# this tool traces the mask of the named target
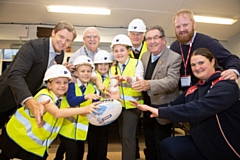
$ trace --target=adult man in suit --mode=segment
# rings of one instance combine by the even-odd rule
[[[75,39],[77,35],[74,27],[70,23],[62,21],[57,24],[53,30],[50,38],[43,38],[39,39],[31,40],[27,42],[22,46],[13,60],[11,64],[3,73],[0,77],[0,128],[2,128],[8,119],[10,115],[14,113],[17,108],[21,105],[24,105],[30,109],[31,113],[35,118],[37,122],[39,127],[41,126],[41,117],[43,113],[43,105],[34,100],[33,96],[43,84],[43,79],[46,69],[55,63],[61,64],[63,60],[64,54],[63,50],[69,46],[71,42]]]
[[[178,87],[178,83],[180,75],[179,73],[182,59],[180,55],[174,52],[167,48],[165,44],[166,40],[164,31],[162,27],[156,25],[148,29],[146,33],[146,40],[148,47],[148,52],[143,54],[142,61],[144,66],[145,74],[144,80],[138,79],[132,86],[135,90],[139,91],[143,91],[144,99],[144,103],[149,105],[152,104],[159,104],[168,103],[172,101],[179,96]],[[161,160],[160,149],[160,142],[165,138],[171,136],[171,129],[172,125],[171,122],[165,119],[160,119],[150,118],[150,112],[144,112],[143,125],[145,140],[146,149],[144,151],[146,160]]]
[[[146,30],[146,26],[143,20],[136,18],[138,19],[134,19],[129,23],[128,28],[128,36],[131,41],[132,45],[132,47],[130,53],[131,57],[137,59],[141,59],[144,52],[145,53],[147,50],[147,44],[144,39],[145,34]],[[140,151],[138,133],[139,128],[141,128],[141,120],[139,120],[139,124],[137,129],[136,138],[136,154],[135,159],[139,159],[140,158],[140,154],[139,149]]]
[[[133,46],[131,51],[130,54],[133,58],[137,59],[141,59],[144,52],[145,53],[147,50],[147,44],[144,40],[144,38],[146,30],[146,26],[143,20],[136,18],[138,19],[134,19],[129,23],[128,30],[128,37],[129,37],[131,41]]]

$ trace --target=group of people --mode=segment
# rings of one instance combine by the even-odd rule
[[[53,30],[50,38],[31,40],[25,43],[19,51],[10,65],[0,77],[0,124],[2,131],[0,142],[0,159],[7,160],[14,158],[37,160],[48,158],[48,149],[52,141],[59,135],[61,141],[54,160],[62,160],[65,152],[68,160],[83,160],[84,148],[84,141],[88,140],[88,160],[107,160],[107,151],[109,126],[95,126],[88,123],[86,114],[97,113],[99,101],[103,98],[113,98],[121,101],[123,108],[118,120],[120,140],[122,145],[122,160],[133,160],[139,158],[138,134],[137,130],[141,114],[143,110],[143,129],[145,140],[145,147],[144,152],[146,160],[189,159],[240,159],[240,113],[239,90],[237,82],[240,70],[240,61],[238,57],[232,54],[215,39],[195,31],[196,22],[194,20],[192,12],[188,10],[180,10],[173,18],[177,40],[172,43],[169,49],[166,45],[166,36],[163,28],[157,25],[147,28],[144,22],[140,19],[135,19],[130,22],[128,28],[128,36],[123,34],[116,35],[113,39],[111,45],[112,54],[99,48],[100,35],[96,27],[88,27],[83,33],[83,39],[84,45],[71,56],[68,63],[62,65],[64,50],[73,42],[77,35],[74,27],[69,22],[59,22]],[[186,122],[190,124],[188,135],[179,137],[171,137],[172,122]]]

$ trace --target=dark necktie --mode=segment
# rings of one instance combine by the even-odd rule
[[[83,95],[86,89],[85,85],[81,85],[80,88]]]
[[[124,63],[122,66],[122,70],[123,72],[126,66]]]
[[[136,49],[134,50],[135,54],[139,54],[139,50]]]
[[[103,83],[106,77],[103,75],[101,75],[102,81]]]
[[[57,101],[55,103],[58,108],[60,108],[61,104],[61,99],[57,99]]]

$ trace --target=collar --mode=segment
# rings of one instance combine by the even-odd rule
[[[52,94],[54,98],[55,102],[54,102],[55,104],[57,100],[60,99],[62,100],[63,99],[62,95],[61,97],[57,97],[50,89],[50,91]]]
[[[140,52],[142,48],[142,42],[138,48],[137,48],[132,47],[133,52],[135,49],[136,49]]]
[[[164,52],[165,48],[157,55],[155,55],[151,54],[151,61],[152,63],[156,61],[162,54]]]
[[[109,75],[109,73],[108,72],[104,74],[102,74],[96,70],[95,69],[95,73],[97,74],[104,75],[102,76],[108,77]]]
[[[122,66],[123,64],[119,63],[118,62],[118,67],[121,68],[122,68]],[[125,64],[126,65],[127,65],[129,61],[129,57],[124,64]]]
[[[196,31],[194,31],[194,34],[191,40],[192,41],[190,41],[186,44],[184,45],[188,45],[192,42],[193,45],[196,35]]]
[[[87,85],[87,83],[83,84],[77,77],[77,83],[79,87],[83,85],[86,87]]]
[[[201,80],[198,81],[198,85],[202,85],[211,83],[212,81],[220,77],[221,76],[221,72],[220,71],[216,71],[204,82]]]

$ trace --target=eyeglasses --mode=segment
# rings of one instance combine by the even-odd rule
[[[89,36],[85,36],[85,38],[90,39],[96,39],[100,36],[96,35],[91,35]]]
[[[154,41],[156,41],[163,37],[164,36],[160,36],[156,35],[157,36],[151,37],[146,38],[146,41],[149,42],[153,40]]]

